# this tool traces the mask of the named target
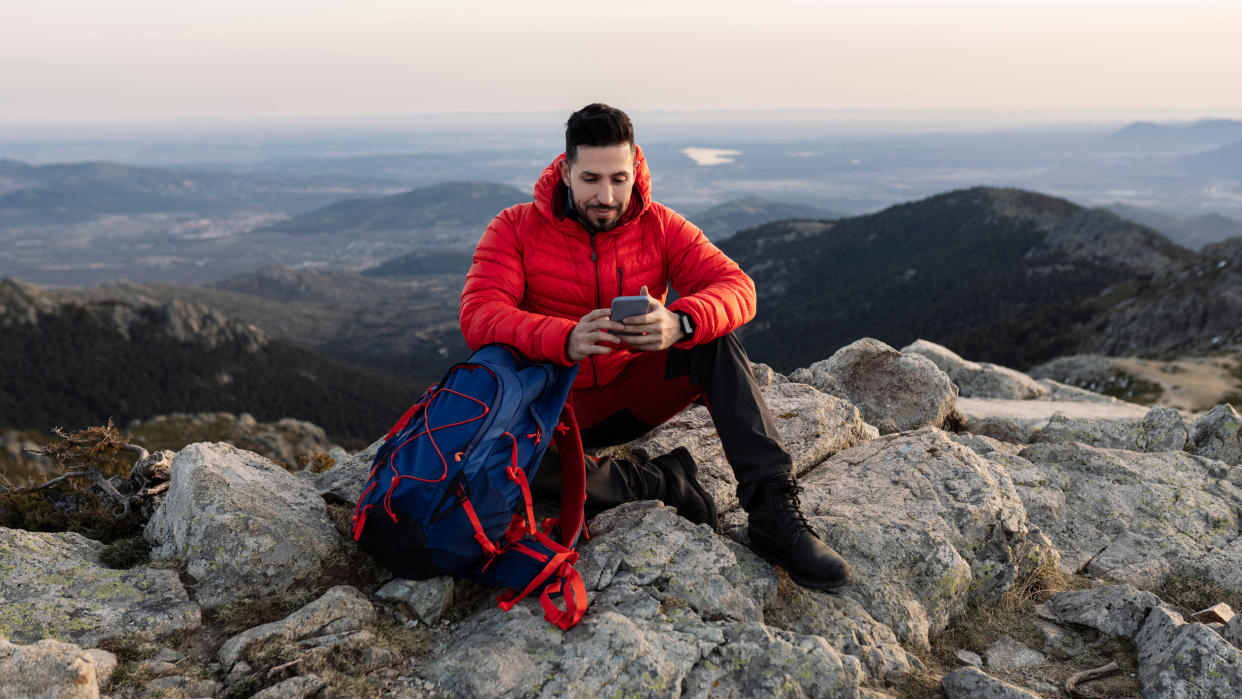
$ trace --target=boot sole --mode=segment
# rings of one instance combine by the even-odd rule
[[[756,546],[754,539],[750,539],[750,549],[770,564],[785,571],[793,581],[803,587],[828,592],[835,591],[851,583],[853,579],[848,575],[843,579],[831,579],[825,580],[806,577],[791,570],[782,563],[773,555]]]

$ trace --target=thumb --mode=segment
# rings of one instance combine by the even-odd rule
[[[649,296],[648,289],[647,285],[643,285],[640,290],[639,295],[648,296]]]

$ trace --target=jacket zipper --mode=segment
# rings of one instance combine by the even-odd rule
[[[594,233],[588,233],[591,245],[591,259],[593,263],[595,272],[597,308],[602,307],[602,298],[596,240]],[[593,383],[598,387],[598,373],[595,355],[588,355],[591,363]]]
[[[618,277],[618,296],[624,296],[623,285],[623,268],[619,265],[616,270]]]

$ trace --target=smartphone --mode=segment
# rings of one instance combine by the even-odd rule
[[[649,308],[649,297],[644,295],[638,296],[623,296],[615,297],[612,301],[610,313],[610,320],[620,323],[624,319],[632,316],[645,315]],[[616,331],[616,335],[637,335],[641,333]]]

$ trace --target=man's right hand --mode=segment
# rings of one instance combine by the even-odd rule
[[[599,343],[617,344],[620,339],[606,331],[625,331],[625,326],[620,323],[613,322],[609,319],[610,309],[604,308],[594,310],[582,317],[568,337],[567,355],[571,361],[578,362],[590,355],[606,354],[612,351],[614,347]]]

